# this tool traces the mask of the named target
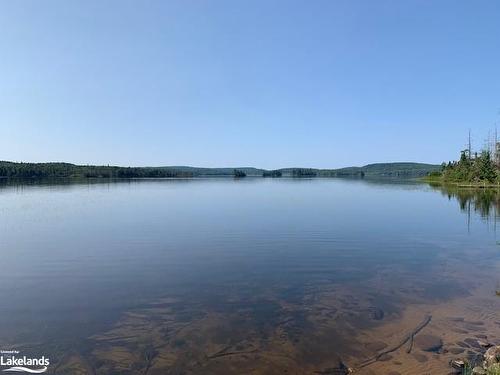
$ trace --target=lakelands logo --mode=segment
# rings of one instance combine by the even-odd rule
[[[44,356],[36,358],[29,357],[24,355],[22,357],[17,350],[0,350],[0,364],[3,372],[20,372],[38,374],[46,372],[50,364],[50,360]],[[4,369],[3,367],[8,367]]]

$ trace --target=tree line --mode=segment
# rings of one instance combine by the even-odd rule
[[[442,172],[434,172],[429,175],[432,177],[440,177],[445,181],[456,182],[479,183],[500,183],[500,167],[497,163],[489,150],[484,150],[477,154],[471,155],[471,153],[465,150],[461,152],[460,160],[442,164]]]
[[[69,163],[20,163],[4,161],[0,161],[0,178],[184,178],[208,176],[233,176],[237,178],[247,177],[247,173],[243,170],[239,169],[235,169],[228,171],[221,169],[211,169],[212,174],[207,174],[207,168],[165,167],[130,167],[108,166],[77,165]],[[282,173],[278,170],[273,170],[269,171],[263,170],[261,175],[264,177],[281,177]]]
[[[326,177],[351,177],[362,178],[366,175],[373,176],[401,176],[405,177],[424,176],[433,170],[440,169],[440,165],[434,165],[414,163],[384,163],[372,164],[361,167],[351,167],[336,169],[288,168],[269,170],[248,167],[240,168],[204,168],[184,166],[144,167],[130,167],[83,165],[78,165],[67,163],[20,163],[5,161],[0,161],[0,178],[179,178],[202,177],[231,177],[240,178],[248,176],[256,177],[277,178],[284,177],[303,178]]]
[[[181,177],[193,177],[194,173],[187,171],[177,170],[169,168],[137,167],[99,166],[83,166],[66,163],[24,163],[0,162],[0,177],[11,178],[59,178],[63,177],[68,178],[158,178]]]

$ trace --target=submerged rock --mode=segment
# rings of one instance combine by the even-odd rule
[[[480,346],[486,348],[493,346],[489,343],[485,341],[479,340],[477,341]]]
[[[467,338],[463,341],[472,347],[476,348],[480,348],[481,347],[477,339],[471,338]]]
[[[372,309],[371,307],[369,314],[371,318],[372,319],[377,320],[381,320],[384,318],[385,314],[383,310],[379,308],[375,307],[373,307]]]
[[[422,350],[424,351],[431,352],[436,352],[440,351],[443,345],[443,344],[442,340],[438,337],[433,335],[427,334],[423,334],[425,335],[418,335],[416,336],[414,341],[416,346]]]
[[[460,354],[461,354],[466,350],[463,348],[451,348],[450,347],[449,352],[455,355]]]

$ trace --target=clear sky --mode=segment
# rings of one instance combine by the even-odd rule
[[[439,163],[456,157],[466,142],[468,128],[472,129],[475,145],[479,147],[500,118],[500,1],[438,1],[275,0],[49,1],[4,0],[0,2],[0,160],[29,161],[67,161],[76,163],[134,165],[251,166],[274,168],[291,166],[336,167],[388,161],[415,161]]]

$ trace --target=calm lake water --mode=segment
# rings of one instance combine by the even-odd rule
[[[496,192],[446,191],[415,182],[332,179],[244,179],[153,180],[62,184],[0,183],[0,348],[51,358],[49,373],[74,374],[312,374],[343,374],[348,366],[366,374],[445,374],[450,357],[477,355],[482,350],[471,343],[460,353],[461,343],[479,338],[495,342],[500,338],[500,298],[494,294],[500,283],[500,247],[497,243],[496,210],[499,200]],[[393,348],[421,325],[412,347]]]

